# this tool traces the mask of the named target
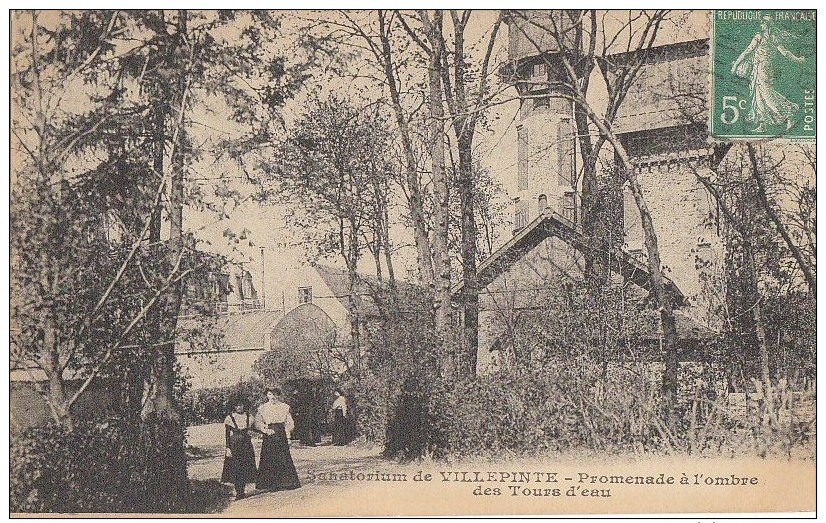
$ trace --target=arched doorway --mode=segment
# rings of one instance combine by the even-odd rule
[[[274,362],[270,367],[276,370],[275,374],[263,378],[279,383],[284,391],[286,401],[290,404],[295,423],[294,438],[307,445],[314,445],[320,442],[322,435],[329,432],[326,416],[334,386],[334,377],[338,372],[334,355],[336,349],[337,333],[336,325],[323,309],[312,303],[305,303],[295,308],[283,317],[272,331],[269,356]]]

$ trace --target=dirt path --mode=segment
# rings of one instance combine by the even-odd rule
[[[329,483],[311,481],[315,477],[332,472],[351,471],[374,471],[388,462],[380,457],[380,448],[356,443],[342,447],[330,445],[329,437],[317,447],[306,447],[293,443],[291,453],[302,484],[300,489],[284,492],[255,492],[252,484],[248,485],[248,497],[242,500],[230,502],[223,514],[230,515],[238,515],[242,513],[254,513],[263,517],[280,515],[284,512],[281,508],[288,506],[307,506],[315,500],[331,500],[334,493],[335,486]],[[187,444],[198,449],[188,462],[188,472],[191,480],[213,480],[220,479],[225,449],[224,442],[224,429],[221,423],[191,427],[187,431]],[[260,456],[261,439],[253,439],[256,457]]]

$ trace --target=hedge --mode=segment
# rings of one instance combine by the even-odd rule
[[[88,424],[69,429],[53,423],[44,426],[32,428],[12,437],[10,448],[10,511],[15,512],[116,512],[152,510],[155,506],[146,494],[149,474],[145,466],[145,457],[153,451],[144,447],[139,429],[130,429],[125,424],[111,423]],[[186,507],[176,507],[182,511]]]
[[[179,409],[186,424],[191,425],[222,422],[232,407],[231,403],[241,396],[250,402],[252,408],[266,400],[265,390],[266,386],[261,380],[251,379],[234,385],[186,391],[180,399]]]

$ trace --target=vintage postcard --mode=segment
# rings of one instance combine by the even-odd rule
[[[17,517],[66,515],[260,517],[689,514],[813,514],[816,507],[816,10],[219,10],[10,10],[10,512]]]

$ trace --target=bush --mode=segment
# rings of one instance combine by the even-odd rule
[[[547,365],[540,369],[511,369],[458,382],[450,386],[439,385],[428,399],[426,412],[418,417],[428,420],[421,432],[428,444],[417,447],[436,458],[545,454],[567,450],[634,453],[676,453],[718,455],[764,455],[775,453],[810,455],[811,448],[806,447],[813,417],[813,393],[798,398],[781,386],[777,390],[772,424],[765,424],[765,402],[761,399],[752,403],[753,414],[736,417],[728,404],[727,396],[717,398],[704,380],[698,377],[692,389],[682,391],[674,416],[669,420],[663,409],[660,380],[654,366],[642,364],[625,367],[613,363],[608,370],[581,357],[573,361]],[[680,365],[681,384],[698,374],[698,365]]]
[[[189,425],[222,422],[232,407],[230,403],[240,396],[247,399],[252,407],[264,401],[266,385],[261,381],[254,378],[234,385],[186,391],[180,399],[180,409],[184,422]]]
[[[168,489],[173,487],[158,484],[158,477],[151,470],[151,458],[168,456],[169,442],[152,443],[153,439],[146,436],[157,428],[157,424],[136,421],[137,426],[120,422],[86,423],[71,430],[53,423],[30,429],[11,438],[10,453],[10,511],[20,513],[139,512],[194,513],[215,512],[226,506],[231,496],[231,488],[214,482],[190,482],[180,496],[170,496]],[[185,481],[185,468],[181,472]]]
[[[656,411],[656,395],[644,378],[631,372],[616,369],[617,376],[603,381],[600,367],[584,361],[576,361],[532,370],[512,369],[471,380],[462,381],[431,400],[431,409],[435,414],[442,448],[434,449],[436,454],[455,456],[477,455],[500,456],[504,453],[528,454],[572,449],[631,450],[655,447],[660,438],[651,421]]]
[[[142,465],[151,450],[143,448],[139,431],[122,425],[101,423],[80,426],[72,430],[53,424],[30,429],[11,439],[10,454],[10,509],[14,512],[116,512],[152,510],[152,504],[145,494],[148,474]]]

